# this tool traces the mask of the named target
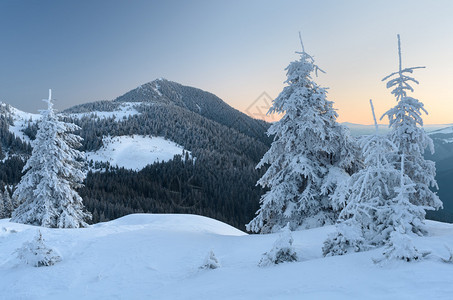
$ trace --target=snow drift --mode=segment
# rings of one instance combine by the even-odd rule
[[[431,250],[432,254],[425,260],[417,263],[396,262],[382,266],[374,264],[371,259],[379,254],[382,249],[342,256],[323,258],[321,252],[322,245],[328,234],[335,229],[331,226],[303,231],[293,232],[294,243],[300,262],[287,263],[261,268],[257,265],[263,253],[270,250],[280,234],[258,235],[248,235],[226,224],[204,217],[189,215],[139,215],[130,215],[114,221],[98,224],[82,229],[51,229],[11,223],[6,219],[0,221],[0,287],[2,299],[425,299],[450,299],[453,292],[453,266],[440,260],[450,255],[444,245],[453,246],[453,225],[427,221],[430,236],[417,238],[414,242],[418,248]],[[25,264],[13,253],[26,242],[34,239],[39,229],[47,245],[57,251],[63,259],[53,266],[38,268]],[[213,270],[200,268],[211,249],[221,263],[220,268]]]

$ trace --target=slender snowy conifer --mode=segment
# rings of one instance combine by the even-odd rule
[[[415,184],[410,177],[405,174],[405,156],[403,151],[401,159],[399,170],[387,159],[396,151],[396,147],[386,136],[377,136],[377,124],[375,120],[376,134],[363,140],[363,152],[365,168],[350,177],[344,187],[337,189],[334,198],[345,206],[340,215],[337,231],[328,238],[323,247],[323,254],[327,256],[334,255],[340,255],[354,251],[361,251],[384,245],[390,246],[393,250],[386,249],[386,257],[400,256],[405,259],[414,256],[414,247],[399,248],[403,240],[410,240],[410,235],[425,233],[423,221],[425,213],[422,207],[413,204],[408,200],[415,191]],[[404,233],[408,237],[401,237]]]
[[[326,98],[327,91],[315,83],[311,76],[321,70],[314,63],[314,59],[305,52],[301,38],[302,52],[295,52],[301,55],[298,61],[291,62],[287,68],[287,85],[274,101],[268,113],[284,114],[280,120],[272,124],[268,131],[268,135],[274,135],[274,140],[269,151],[265,154],[257,168],[269,164],[268,170],[257,183],[263,187],[270,189],[261,199],[261,206],[256,216],[247,226],[248,230],[262,233],[277,232],[289,222],[292,230],[300,226],[307,228],[334,223],[339,213],[333,209],[330,196],[335,189],[338,182],[347,178],[355,166],[356,154],[356,148],[348,130],[336,122],[337,114],[333,107],[333,103]]]
[[[323,248],[324,255],[341,255],[351,251],[362,251],[370,247],[382,245],[388,237],[390,230],[386,221],[390,216],[384,213],[390,200],[398,196],[395,190],[399,185],[400,173],[387,159],[389,154],[397,149],[386,136],[378,135],[378,127],[374,113],[374,108],[370,100],[376,130],[375,134],[362,139],[360,143],[365,168],[354,174],[337,189],[333,197],[333,201],[341,210],[336,232],[327,239]]]
[[[91,216],[84,209],[81,198],[74,189],[81,187],[86,174],[82,170],[84,163],[84,158],[82,153],[74,148],[80,147],[81,138],[69,132],[80,128],[74,124],[61,122],[56,115],[51,98],[51,92],[49,89],[49,99],[44,100],[48,105],[48,109],[41,112],[42,116],[36,138],[32,143],[33,149],[32,154],[24,168],[25,173],[12,196],[21,204],[13,213],[11,221],[20,223],[36,225],[46,227],[75,228],[88,226],[86,222]]]
[[[405,173],[405,168],[406,156],[404,151],[401,156],[400,177],[400,187],[395,189],[398,194],[387,206],[387,223],[391,225],[391,231],[387,240],[382,257],[374,260],[375,263],[387,260],[403,260],[408,262],[418,260],[430,253],[420,251],[412,244],[412,237],[416,233],[424,232],[424,226],[423,222],[425,213],[423,207],[415,205],[410,202],[410,196],[416,193],[416,184]]]
[[[416,99],[407,95],[407,92],[414,92],[411,83],[418,84],[418,81],[409,75],[416,69],[425,67],[420,67],[402,68],[400,35],[398,35],[399,70],[385,77],[382,81],[387,81],[387,88],[393,88],[391,93],[396,97],[397,105],[385,113],[381,119],[386,115],[389,119],[389,125],[391,129],[390,138],[397,148],[399,150],[393,154],[392,161],[398,169],[404,152],[406,163],[405,173],[415,184],[415,192],[410,194],[410,202],[416,205],[422,206],[426,209],[433,210],[438,209],[442,207],[442,203],[436,193],[431,190],[430,187],[437,188],[437,184],[435,178],[436,170],[434,162],[424,159],[423,154],[426,148],[429,148],[432,154],[434,151],[433,142],[422,127],[423,125],[422,113],[427,113],[422,102]]]

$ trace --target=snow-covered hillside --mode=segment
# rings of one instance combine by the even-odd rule
[[[443,245],[453,246],[453,225],[427,221],[431,236],[416,239],[414,244],[423,249],[432,250],[432,254],[424,261],[416,263],[395,262],[381,266],[376,265],[370,260],[379,254],[380,250],[335,257],[323,258],[321,254],[322,243],[333,227],[293,232],[294,244],[302,261],[263,268],[256,266],[262,254],[271,248],[278,234],[260,235],[248,235],[223,223],[203,217],[191,215],[152,215],[138,214],[125,217],[111,222],[97,224],[85,229],[50,229],[12,223],[0,219],[0,299],[217,299],[450,299],[453,292],[453,265],[441,262],[440,257],[448,257],[448,252]],[[53,266],[37,268],[24,264],[16,258],[14,251],[35,236],[39,228],[47,245],[54,248],[62,256],[62,261]],[[222,264],[219,269],[211,270],[198,269],[211,249]]]
[[[41,118],[41,114],[35,114],[24,112],[11,106],[9,106],[10,112],[10,116],[12,117],[13,121],[13,125],[9,125],[9,131],[14,134],[18,137],[23,141],[25,141],[29,142],[30,140],[23,132],[23,130],[27,128],[29,121],[35,122]]]
[[[171,160],[175,155],[182,155],[184,148],[173,142],[160,137],[153,137],[134,135],[129,136],[117,136],[113,137],[109,136],[103,138],[103,147],[95,152],[86,152],[87,159],[100,162],[109,162],[111,166],[116,166],[137,171],[142,169],[147,165],[156,162]],[[140,114],[135,108],[143,103],[140,102],[125,102],[120,104],[116,110],[112,111],[95,111],[88,113],[75,113],[66,115],[76,118],[88,117],[101,119],[112,118],[116,121],[119,122],[131,116]],[[41,118],[41,114],[33,114],[22,111],[11,106],[8,106],[9,114],[12,118],[14,124],[9,126],[9,131],[22,140],[29,142],[30,140],[28,136],[24,134],[23,130],[26,129],[30,121],[35,122]],[[7,152],[4,160],[9,157]],[[1,103],[4,107],[8,104]],[[191,157],[191,151],[187,151]],[[148,102],[147,105],[154,105]]]
[[[117,109],[113,111],[94,111],[87,113],[73,113],[69,114],[70,117],[77,118],[87,117],[104,119],[109,118],[114,118],[118,122],[128,118],[128,117],[139,114],[136,107],[142,104],[141,102],[125,102],[121,103]]]
[[[95,152],[87,152],[86,155],[88,161],[92,160],[102,162],[109,162],[111,166],[116,166],[138,171],[142,169],[147,165],[156,162],[171,160],[176,155],[182,155],[184,148],[181,146],[173,142],[160,137],[153,137],[134,135],[130,136],[104,137],[103,140],[103,147]],[[190,152],[187,151],[191,156]]]
[[[131,116],[141,114],[137,111],[136,107],[143,104],[140,102],[125,102],[120,104],[116,110],[112,111],[94,111],[87,113],[82,113],[62,114],[69,116],[73,118],[78,118],[87,117],[104,119],[111,118],[118,122],[122,121],[127,118]],[[22,111],[12,106],[8,105],[8,108],[10,111],[8,115],[12,117],[13,121],[13,125],[9,125],[9,131],[24,141],[29,141],[29,138],[23,132],[24,129],[26,129],[30,121],[35,122],[41,118],[41,114],[34,114]],[[6,106],[8,104],[0,103],[1,106]],[[152,103],[147,103],[147,105],[152,105]]]

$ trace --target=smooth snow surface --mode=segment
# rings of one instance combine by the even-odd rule
[[[108,162],[113,166],[123,167],[127,169],[136,170],[141,170],[146,166],[155,162],[172,160],[175,155],[182,155],[184,148],[181,146],[173,142],[160,137],[151,137],[134,135],[130,136],[104,137],[103,140],[103,147],[95,152],[87,152],[86,155],[88,161],[92,160],[102,162]]]
[[[263,268],[256,266],[263,253],[270,250],[280,234],[258,235],[248,235],[223,223],[203,217],[191,215],[151,215],[140,214],[128,216],[111,222],[97,224],[85,229],[51,229],[11,223],[6,218],[0,222],[0,299],[7,299],[220,299],[450,299],[453,292],[453,265],[441,262],[440,257],[448,258],[448,252],[443,245],[453,246],[453,225],[435,222],[427,222],[431,236],[413,240],[418,248],[430,250],[434,253],[424,261],[415,263],[395,262],[380,266],[371,261],[382,249],[342,256],[323,258],[321,254],[322,244],[328,234],[334,230],[333,226],[302,231],[293,232],[294,243],[300,262],[282,264]],[[15,250],[34,238],[38,229],[42,232],[45,244],[59,253],[63,260],[54,266],[37,268],[22,263],[14,254]],[[211,249],[221,264],[220,268],[213,270],[199,269]]]

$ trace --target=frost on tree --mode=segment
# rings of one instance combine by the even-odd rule
[[[409,75],[416,69],[425,67],[420,67],[402,68],[400,38],[398,34],[399,70],[385,77],[382,81],[387,81],[387,88],[392,88],[392,94],[396,97],[397,105],[385,113],[381,119],[386,115],[389,119],[389,124],[391,129],[390,138],[397,148],[399,150],[393,154],[392,160],[397,168],[400,164],[403,153],[406,158],[406,168],[405,173],[415,184],[415,192],[410,195],[410,201],[415,205],[422,206],[428,210],[433,210],[442,208],[442,203],[436,193],[429,188],[438,188],[435,178],[436,170],[434,162],[424,159],[423,154],[426,148],[429,148],[432,154],[434,150],[433,142],[422,127],[423,125],[422,113],[427,113],[422,102],[416,99],[407,95],[407,92],[413,92],[412,83],[418,84],[418,81]]]
[[[370,100],[376,130],[375,134],[361,139],[360,144],[362,151],[362,157],[365,167],[354,174],[350,178],[337,188],[333,197],[333,202],[341,211],[335,233],[331,234],[324,244],[323,251],[324,256],[339,255],[366,250],[371,247],[382,246],[393,230],[390,220],[392,211],[389,207],[394,199],[398,196],[397,190],[400,186],[401,174],[388,159],[389,155],[397,150],[395,146],[387,137],[378,134],[378,127],[374,113],[374,108]]]
[[[22,204],[13,212],[11,221],[21,223],[54,228],[75,228],[88,226],[86,221],[91,218],[90,214],[84,211],[82,199],[75,190],[82,186],[85,175],[82,169],[84,165],[84,158],[82,153],[76,150],[80,145],[81,138],[69,132],[80,128],[74,124],[66,123],[59,120],[54,111],[49,90],[49,99],[45,100],[48,105],[48,109],[41,112],[42,116],[36,138],[32,143],[33,149],[31,156],[24,167],[24,174],[12,197]]]
[[[298,258],[297,254],[293,246],[293,240],[290,229],[289,230],[289,223],[283,230],[279,237],[274,244],[272,249],[268,252],[264,253],[258,265],[261,267],[288,262],[297,262]]]
[[[28,242],[24,243],[22,247],[16,250],[17,256],[20,260],[35,267],[51,266],[56,263],[61,261],[61,257],[57,254],[55,250],[45,245],[44,240],[40,231],[39,230],[37,234],[32,242]]]
[[[424,160],[423,155],[424,149],[429,146],[432,150],[432,142],[423,129],[422,112],[426,112],[421,102],[407,95],[407,91],[413,91],[410,82],[419,83],[407,74],[418,68],[410,68],[402,69],[400,41],[398,35],[399,71],[389,75],[383,80],[388,80],[387,87],[394,88],[392,92],[396,97],[398,102],[396,106],[384,114],[389,117],[391,130],[388,139],[375,135],[364,140],[362,147],[366,167],[352,176],[347,182],[346,187],[338,189],[334,197],[334,203],[344,207],[340,215],[340,222],[337,226],[337,232],[330,236],[325,243],[323,249],[324,255],[339,255],[352,251],[360,251],[386,244],[385,259],[399,258],[409,261],[416,260],[421,257],[419,252],[410,244],[412,235],[421,235],[427,233],[424,225],[425,209],[437,209],[443,206],[436,194],[428,188],[437,186],[435,179],[435,167],[433,162]]]
[[[384,251],[382,260],[387,260],[398,259],[408,261],[418,260],[430,253],[418,251],[413,245],[411,236],[417,234],[426,233],[423,222],[425,214],[423,207],[415,205],[410,202],[411,196],[416,193],[416,185],[406,173],[405,169],[406,161],[406,156],[404,152],[401,156],[400,173],[400,187],[395,189],[398,195],[389,203],[388,207],[387,218],[392,230],[389,238],[386,242],[386,247]],[[375,260],[377,263],[379,260]]]
[[[268,170],[258,182],[262,187],[270,189],[261,199],[261,206],[256,216],[247,226],[247,230],[262,233],[277,232],[289,222],[292,230],[300,226],[307,228],[331,224],[338,217],[338,212],[333,209],[330,197],[339,182],[348,177],[355,167],[356,153],[354,142],[347,129],[336,122],[337,114],[333,107],[333,103],[326,98],[327,91],[315,83],[311,76],[321,70],[314,64],[314,59],[306,53],[302,43],[302,52],[296,52],[302,57],[297,61],[291,62],[287,68],[287,85],[274,102],[268,113],[284,114],[280,120],[272,124],[268,131],[268,135],[274,135],[274,140],[269,150],[258,164],[258,168],[268,164]]]
[[[403,154],[401,165],[401,185],[399,189],[397,189],[398,195],[394,200],[389,207],[389,221],[392,225],[392,231],[388,240],[386,241],[384,250],[381,257],[373,260],[376,263],[393,260],[403,260],[408,262],[420,260],[430,253],[425,251],[420,251],[413,245],[412,238],[414,234],[414,228],[421,228],[424,226],[423,219],[425,212],[422,207],[414,205],[410,201],[410,196],[416,192],[416,186],[404,172],[404,165],[405,157]]]
[[[401,233],[397,231],[392,232],[389,240],[382,254],[382,257],[373,259],[374,263],[379,263],[387,261],[396,260],[402,260],[408,262],[418,261],[431,253],[427,251],[421,251],[416,248],[413,244],[412,240],[407,234]]]

